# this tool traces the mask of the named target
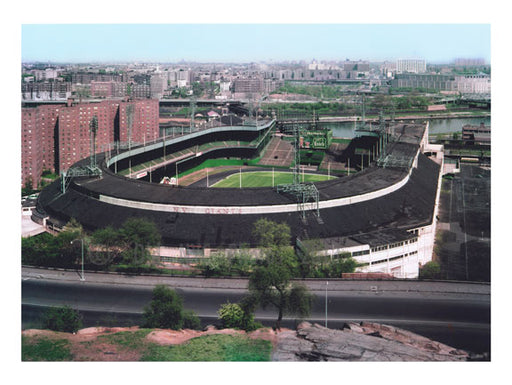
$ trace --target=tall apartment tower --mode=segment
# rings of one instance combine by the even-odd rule
[[[397,73],[422,73],[426,72],[426,61],[423,59],[398,59],[396,67]]]
[[[51,105],[43,105],[36,108],[22,108],[22,136],[21,141],[22,149],[21,153],[22,169],[22,186],[29,180],[34,187],[38,185],[42,172],[48,170],[55,173],[55,153],[54,148],[55,142],[55,131],[57,126],[58,114],[59,108]]]
[[[118,109],[119,113],[119,138],[117,138],[117,132],[115,140],[122,142],[129,142],[141,144],[157,139],[159,136],[159,101],[155,99],[142,99],[133,101],[121,102]]]
[[[68,169],[78,161],[89,156],[91,149],[91,139],[90,126],[93,119],[97,119],[97,130],[95,138],[96,152],[105,152],[115,141],[137,143],[141,144],[159,138],[159,101],[152,99],[130,101],[110,100],[92,103],[82,103],[63,105],[44,105],[36,107],[22,108],[22,168],[21,183],[24,187],[29,180],[35,188],[39,183],[41,175],[44,170],[59,173]]]
[[[55,151],[58,156],[56,160],[56,164],[59,172],[69,169],[76,162],[90,155],[90,124],[95,116],[98,122],[96,138],[96,148],[100,151],[113,142],[114,136],[114,112],[108,101],[99,103],[80,103],[76,105],[63,108],[59,111],[59,115],[55,139]]]

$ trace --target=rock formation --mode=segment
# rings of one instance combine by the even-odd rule
[[[346,324],[343,329],[329,329],[317,324],[303,322],[298,326],[296,331],[285,331],[279,334],[272,359],[276,361],[465,361],[470,359],[468,352],[450,347],[422,336],[392,326],[367,322]]]

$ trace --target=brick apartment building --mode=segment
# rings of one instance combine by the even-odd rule
[[[106,98],[119,97],[123,97],[127,95],[127,83],[110,81],[105,82],[95,81],[91,81],[90,86],[91,97],[101,97]]]
[[[112,143],[117,141],[124,142],[142,143],[159,138],[159,105],[158,100],[148,99],[130,101],[112,100],[106,100],[99,102],[80,103],[63,105],[43,105],[36,107],[22,108],[22,169],[21,182],[23,187],[29,179],[33,186],[38,186],[42,172],[48,170],[52,172],[59,173],[66,170],[79,160],[89,156],[91,149],[90,132],[91,122],[95,116],[97,120],[96,144],[96,153],[106,151]]]

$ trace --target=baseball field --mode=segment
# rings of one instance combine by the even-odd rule
[[[244,172],[232,174],[209,187],[227,188],[231,187],[232,188],[267,187],[272,187],[281,184],[288,184],[293,182],[293,173],[290,172],[254,171]],[[335,178],[326,175],[312,174],[305,173],[300,175],[300,182],[317,182]]]

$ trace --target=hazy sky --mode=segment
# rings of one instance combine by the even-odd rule
[[[458,57],[471,58],[483,58],[490,63],[490,24],[21,24],[21,45],[22,61],[67,61],[76,62],[99,61],[141,61],[174,62],[182,60],[204,62],[233,62],[299,60],[378,60],[420,57],[432,63],[447,63]]]

